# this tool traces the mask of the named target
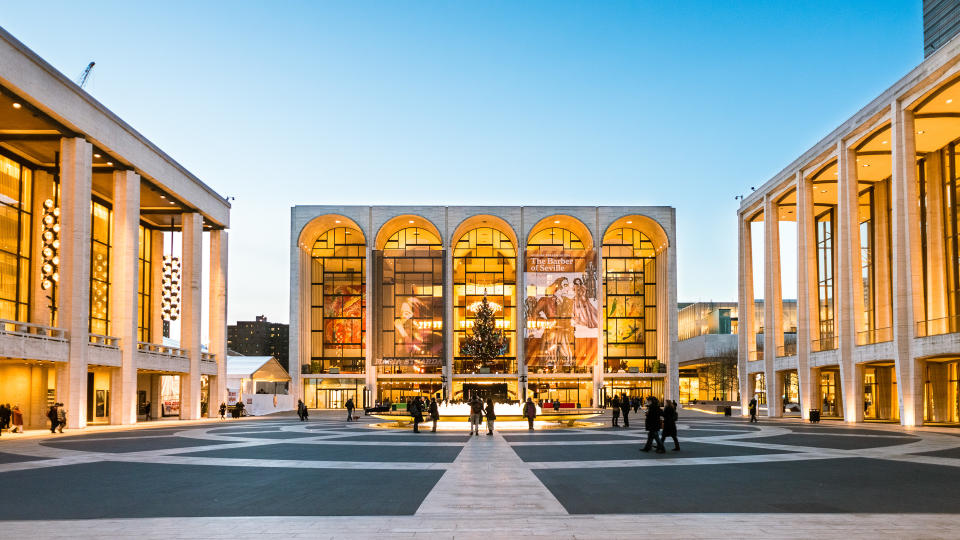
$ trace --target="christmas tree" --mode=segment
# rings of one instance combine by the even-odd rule
[[[460,344],[460,355],[474,358],[478,368],[506,352],[507,344],[502,330],[496,329],[495,324],[494,312],[485,295],[476,313],[472,331],[472,335],[468,335]]]

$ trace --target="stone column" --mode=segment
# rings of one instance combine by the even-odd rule
[[[751,223],[748,215],[740,214],[738,218],[739,242],[739,296],[738,319],[738,370],[741,392],[741,416],[749,416],[748,405],[753,395],[753,385],[748,382],[752,377],[747,375],[747,367],[751,351],[754,347],[753,319],[754,315],[753,280]]]
[[[925,312],[919,320],[927,320],[926,327],[928,335],[946,333],[951,327],[944,318],[948,316],[945,267],[944,258],[945,253],[943,219],[943,157],[940,151],[927,154],[924,166],[926,199],[926,228],[927,292]]]
[[[601,313],[600,320],[597,330],[597,361],[594,366],[593,373],[593,390],[591,398],[593,401],[593,406],[598,406],[604,382],[605,362],[604,348],[603,345],[605,337],[604,326],[605,317]],[[603,269],[602,244],[602,236],[601,241],[595,244],[595,259],[597,263],[597,295],[598,305],[601,311],[603,310],[603,304],[604,284],[605,278]],[[659,357],[660,351],[657,352]]]
[[[857,332],[865,330],[863,302],[863,286],[860,248],[859,205],[856,151],[842,140],[838,145],[838,212],[837,227],[838,239],[837,268],[836,319],[839,323],[839,358],[845,422],[858,422],[863,420],[863,395],[861,381],[857,380],[854,354]]]
[[[151,248],[151,285],[150,292],[151,296],[150,317],[150,343],[163,344],[163,316],[162,309],[163,287],[162,283],[164,247],[164,235],[162,231],[156,230],[147,230],[152,237]]]
[[[452,388],[453,382],[455,349],[454,328],[454,302],[453,279],[453,249],[456,239],[450,238],[451,233],[448,226],[445,231],[449,246],[444,250],[443,271],[443,284],[442,288],[443,300],[443,313],[442,317],[444,350],[444,360],[441,372],[447,382],[444,397],[452,396]]]
[[[673,400],[679,400],[679,372],[678,333],[677,282],[677,270],[676,229],[675,216],[672,216],[668,243],[664,248],[664,252],[667,259],[665,265],[668,285],[665,291],[665,302],[667,314],[666,322],[667,334],[664,339],[667,350],[669,391]]]
[[[137,369],[136,362],[138,333],[139,235],[140,203],[140,176],[131,170],[113,171],[113,224],[110,269],[111,290],[110,295],[111,333],[120,339],[121,367],[111,371],[111,382],[110,419],[112,424],[134,424],[137,419],[136,391],[137,387]]]
[[[374,359],[375,352],[374,343],[380,336],[375,334],[374,318],[378,312],[372,301],[374,297],[373,290],[376,285],[373,278],[375,274],[373,270],[375,262],[373,248],[368,245],[366,249],[366,276],[365,280],[366,286],[366,310],[364,314],[366,322],[365,351],[365,386],[371,392],[372,400],[377,401],[377,374]]]
[[[35,364],[29,367],[30,379],[30,402],[20,404],[24,408],[25,424],[29,427],[49,427],[49,421],[45,415],[48,411],[47,400],[47,367]]]
[[[210,255],[209,300],[208,322],[209,326],[209,340],[208,351],[215,356],[217,364],[217,375],[210,378],[210,395],[207,417],[217,417],[220,402],[226,402],[227,335],[227,304],[228,232],[219,228],[209,232]],[[300,378],[295,374],[291,374],[291,379]]]
[[[185,213],[181,215],[182,223],[182,278],[181,347],[187,352],[189,359],[189,373],[181,374],[181,418],[191,420],[200,418],[201,414],[200,394],[201,390],[200,369],[201,341],[202,268],[202,244],[203,216],[198,213]]]
[[[529,387],[529,373],[526,365],[525,348],[525,334],[527,321],[526,316],[526,303],[525,256],[526,240],[523,236],[522,216],[517,240],[516,265],[516,284],[515,294],[516,314],[515,339],[516,343],[517,371],[519,377],[525,377],[526,383],[520,383],[518,389],[518,398],[521,402],[526,400],[524,389]],[[595,404],[600,392],[595,388],[594,393]]]
[[[797,330],[797,355],[802,419],[809,419],[809,409],[818,407],[815,403],[816,392],[814,386],[816,382],[811,369],[812,340],[819,338],[818,294],[816,284],[817,273],[816,240],[812,183],[805,178],[802,170],[796,173],[797,193],[797,210],[798,280],[797,295],[798,299]]]
[[[92,145],[81,138],[65,138],[60,140],[60,192],[61,196],[60,277],[57,293],[59,326],[68,331],[70,345],[68,367],[58,378],[58,399],[65,404],[69,428],[84,428],[87,423],[87,348],[89,339],[91,219],[92,159]]]
[[[892,335],[891,327],[892,323],[891,294],[890,281],[891,277],[890,258],[890,215],[888,209],[890,198],[890,181],[886,181],[875,183],[874,196],[874,268],[875,282],[873,288],[875,296],[875,323],[877,329],[888,329],[878,335],[879,339],[890,340]]]
[[[914,360],[912,342],[916,333],[915,322],[922,314],[923,298],[918,199],[916,181],[916,152],[914,118],[912,111],[902,110],[900,102],[893,102],[891,106],[892,121],[893,173],[891,189],[893,220],[892,224],[893,274],[893,307],[894,349],[901,423],[905,426],[919,425],[923,420],[923,383],[922,362]]]
[[[782,300],[779,230],[779,206],[768,193],[764,201],[764,268],[765,272],[764,287],[764,352],[765,382],[768,406],[766,414],[770,417],[782,416],[781,395],[777,390],[777,374],[775,370],[775,361],[779,347],[783,345]]]

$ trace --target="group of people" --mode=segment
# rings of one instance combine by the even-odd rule
[[[308,421],[308,408],[302,400],[298,400],[297,409],[297,414],[300,421]]]
[[[621,414],[623,418],[623,427],[629,427],[629,415],[631,408],[635,414],[638,411],[642,403],[641,399],[635,396],[631,398],[625,394],[617,395],[615,394],[609,403],[612,409],[612,427],[620,427],[619,422]]]
[[[48,411],[47,416],[50,422],[50,429],[51,433],[57,433],[55,432],[63,433],[63,430],[66,426],[67,417],[65,408],[63,404],[58,402],[51,405]]]
[[[0,434],[5,429],[10,429],[12,433],[23,433],[23,415],[19,405],[15,405],[11,408],[10,404],[8,403],[0,405]]]
[[[420,432],[419,428],[420,424],[424,422],[424,413],[429,414],[429,417],[433,424],[432,428],[432,432],[437,432],[437,423],[440,418],[438,403],[435,397],[430,398],[429,402],[426,402],[420,395],[411,399],[407,403],[407,410],[413,419],[413,430],[416,434]]]
[[[654,441],[656,445],[656,453],[665,453],[664,441],[670,436],[675,444],[673,451],[679,451],[680,447],[677,435],[677,422],[678,418],[677,405],[675,401],[666,400],[664,408],[660,407],[659,400],[655,397],[649,397],[647,401],[645,428],[648,433],[646,444],[640,450],[646,452],[651,451]]]
[[[245,407],[241,401],[237,401],[237,402],[233,407],[229,407],[225,402],[221,402],[219,409],[219,419],[225,419],[228,408],[231,413],[232,418],[239,418],[243,416],[245,411]]]
[[[488,430],[487,436],[492,436],[494,431],[494,423],[496,419],[496,415],[494,409],[494,403],[492,398],[488,398],[485,403],[478,397],[474,396],[470,402],[470,426],[472,435],[479,435],[480,426],[485,416]]]

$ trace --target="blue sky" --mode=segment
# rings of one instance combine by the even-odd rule
[[[273,321],[288,321],[289,207],[296,204],[623,204],[675,206],[678,223],[679,300],[736,300],[736,196],[764,182],[922,60],[921,0],[826,2],[269,2],[25,2],[0,0],[0,25],[72,79],[92,60],[97,62],[88,91],[221,194],[235,197],[230,238],[229,321],[265,314]],[[785,273],[784,296],[796,294]]]

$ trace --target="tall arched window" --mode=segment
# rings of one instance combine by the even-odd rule
[[[533,374],[556,373],[590,373],[597,360],[597,338],[599,323],[597,300],[596,260],[593,250],[584,250],[584,242],[575,232],[562,226],[545,228],[530,235],[527,247],[525,265],[525,306],[527,325],[524,345],[527,370]]]
[[[390,236],[377,256],[376,276],[380,341],[375,357],[379,373],[441,373],[444,361],[443,338],[443,247],[439,238],[427,229],[407,226]]]
[[[633,228],[617,228],[609,230],[603,240],[602,250],[604,302],[604,345],[605,371],[609,373],[627,372],[634,368],[643,373],[654,373],[662,371],[657,359],[656,253],[653,243],[647,235]]]
[[[365,347],[365,267],[366,259],[364,238],[359,231],[345,227],[336,227],[325,232],[318,237],[311,250],[311,373],[325,373],[335,367],[342,373],[360,373],[364,371]]]
[[[455,245],[453,257],[454,329],[454,373],[477,373],[488,369],[492,373],[516,373],[516,251],[513,243],[505,233],[490,227],[478,227],[463,234]],[[484,296],[493,308],[496,319],[496,327],[502,330],[508,342],[507,352],[499,358],[480,366],[472,358],[459,356],[460,344],[472,327],[478,307]]]

